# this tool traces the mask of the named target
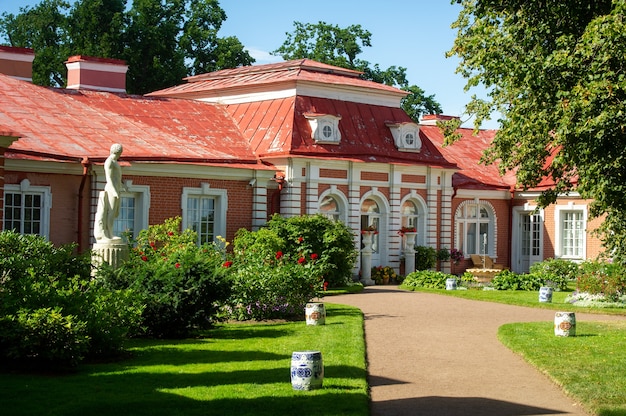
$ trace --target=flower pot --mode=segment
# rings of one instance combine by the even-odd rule
[[[457,282],[456,278],[447,278],[446,281],[446,290],[456,290],[457,288]]]

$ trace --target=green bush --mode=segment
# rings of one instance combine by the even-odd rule
[[[137,294],[145,305],[142,316],[142,332],[134,334],[160,338],[179,338],[189,336],[197,330],[212,327],[218,315],[218,303],[228,299],[230,283],[225,279],[224,254],[222,249],[215,244],[196,245],[196,234],[191,230],[180,231],[180,218],[167,219],[163,224],[149,226],[148,230],[142,230],[131,248],[129,259],[116,270],[102,273],[107,282],[117,289],[131,289]]]
[[[140,310],[129,291],[110,290],[101,279],[91,279],[90,254],[74,255],[74,245],[58,247],[38,236],[18,234],[12,231],[3,231],[0,237],[0,360],[26,366],[61,366],[76,365],[84,356],[99,357],[112,355],[120,352],[127,334],[138,322]]]
[[[568,282],[575,280],[579,272],[579,265],[574,262],[562,259],[548,259],[530,266],[530,273],[541,278],[543,281],[543,285],[552,287],[558,290],[566,290],[567,288]]]
[[[492,287],[497,290],[521,290],[530,291],[539,290],[545,283],[541,275],[531,273],[529,274],[517,274],[509,270],[503,270],[496,274],[491,283]]]
[[[401,287],[408,289],[421,288],[442,289],[446,289],[446,279],[451,278],[455,278],[455,276],[438,271],[422,270],[424,271],[416,271],[408,274],[402,283]]]
[[[437,258],[437,250],[431,247],[427,246],[415,246],[415,267],[417,271],[424,270],[428,270],[436,266]]]
[[[54,308],[22,309],[15,314],[6,315],[0,318],[0,344],[4,358],[10,360],[13,365],[18,364],[25,365],[29,367],[41,367],[58,369],[75,366],[83,359],[89,348],[89,340],[84,322],[79,320],[73,315],[65,315],[61,307],[52,307]]]
[[[288,318],[303,316],[305,304],[319,294],[322,289],[325,273],[329,270],[328,265],[319,254],[310,251],[310,245],[305,243],[305,238],[296,238],[296,243],[300,250],[296,251],[277,233],[275,228],[263,228],[254,232],[243,229],[239,230],[234,242],[233,255],[228,268],[232,289],[232,294],[226,308],[229,317],[240,320],[254,319],[258,320],[280,318]]]
[[[302,253],[307,254],[315,253],[318,257],[317,263],[322,269],[323,276],[329,287],[341,287],[352,281],[352,271],[359,252],[355,250],[353,231],[340,221],[334,221],[320,214],[300,216],[286,218],[279,215],[274,215],[266,226],[282,239],[282,246],[275,248],[282,251],[286,256],[295,257]]]
[[[615,301],[619,300],[620,296],[626,294],[626,268],[618,263],[610,263],[591,261],[587,261],[581,264],[580,274],[577,280],[577,290],[581,292],[586,292],[592,294],[601,294],[611,301]]]

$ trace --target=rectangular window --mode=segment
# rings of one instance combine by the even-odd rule
[[[47,203],[49,192],[49,188],[39,187],[30,187],[30,183],[26,182],[21,186],[9,185],[5,185],[4,204],[4,230],[13,230],[21,234],[31,234],[45,236],[47,239],[49,226],[47,218],[49,214],[49,207]],[[23,191],[19,190],[22,188],[26,189]]]
[[[120,202],[120,209],[118,217],[115,219],[114,228],[114,235],[123,237],[129,235],[134,237],[136,228],[135,222],[136,218],[136,196],[122,196]]]
[[[198,244],[202,244],[214,241],[215,235],[215,197],[198,195],[196,196],[189,196],[187,200],[187,222],[188,228],[190,228],[198,234]]]
[[[584,238],[585,236],[583,211],[561,211],[561,256],[571,258],[583,258]]]

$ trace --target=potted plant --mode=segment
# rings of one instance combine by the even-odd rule
[[[372,279],[378,284],[389,284],[391,279],[396,279],[397,275],[394,269],[390,266],[376,266],[372,267],[371,274]]]

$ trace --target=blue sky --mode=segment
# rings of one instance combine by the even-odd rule
[[[444,114],[462,116],[464,108],[472,93],[483,95],[482,90],[464,92],[465,80],[455,72],[458,62],[455,58],[445,58],[445,52],[451,48],[456,34],[450,27],[460,11],[460,6],[450,4],[450,0],[327,0],[305,1],[283,0],[220,0],[220,5],[228,16],[218,35],[238,37],[258,63],[266,63],[281,60],[269,53],[279,47],[286,38],[286,32],[293,32],[293,22],[314,23],[322,21],[344,27],[357,23],[372,33],[372,47],[366,48],[360,58],[384,68],[394,65],[407,68],[408,83],[420,86],[429,95],[433,93],[442,106]],[[0,12],[18,13],[20,7],[37,5],[41,0],[0,0]],[[482,126],[488,128],[496,128],[495,121]]]

